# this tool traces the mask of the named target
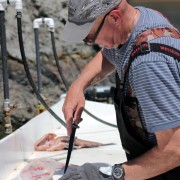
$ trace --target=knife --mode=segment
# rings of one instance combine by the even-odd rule
[[[77,127],[78,128],[80,127],[73,122],[72,125],[72,131],[70,137],[68,151],[67,155],[66,162],[64,170],[64,174],[65,174],[68,167],[69,161],[70,161],[71,153],[73,149],[74,144],[74,140]]]

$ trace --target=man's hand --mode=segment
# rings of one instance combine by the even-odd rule
[[[79,124],[82,120],[81,116],[84,108],[85,103],[85,99],[84,95],[83,90],[82,91],[78,85],[76,87],[76,82],[74,82],[71,86],[67,94],[64,104],[62,108],[67,125],[67,128],[68,136],[70,136],[72,129],[72,122],[73,120],[75,124]]]

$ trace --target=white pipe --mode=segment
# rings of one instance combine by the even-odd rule
[[[0,0],[0,11],[4,11],[4,10],[7,6],[7,0]]]
[[[49,30],[49,31],[54,32],[54,20],[51,18],[37,18],[39,19],[35,19],[33,22],[33,28],[36,29],[34,28],[39,28],[40,25],[46,24],[48,26]]]
[[[49,28],[49,32],[50,31],[54,32],[54,28],[55,28],[54,24],[54,20],[51,18],[46,18],[44,19],[45,23],[46,24],[47,24]]]
[[[22,12],[23,7],[22,6],[22,0],[9,0],[10,5],[15,5],[16,11],[17,12]]]
[[[37,18],[39,19],[35,19],[33,22],[33,27],[34,29],[38,29],[39,28],[39,24],[43,23],[42,22],[42,18]]]

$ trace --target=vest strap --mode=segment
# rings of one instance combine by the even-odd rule
[[[141,55],[152,52],[160,52],[164,54],[168,55],[178,60],[179,62],[180,60],[180,52],[179,50],[167,45],[157,43],[141,42],[140,45],[136,46],[133,50],[133,51],[130,56],[130,60],[131,62],[139,55]]]
[[[127,68],[125,71],[124,79],[124,83],[131,65],[131,64],[136,57],[140,55],[144,55],[151,52],[159,52],[167,55],[172,57],[177,60],[180,61],[180,50],[179,50],[167,45],[156,43],[150,43],[151,40],[156,39],[162,37],[169,37],[173,38],[180,39],[180,32],[177,30],[173,28],[166,27],[160,28],[149,29],[141,33],[137,38],[135,42],[135,45],[130,55],[130,56]],[[124,90],[124,87],[123,88]]]
[[[170,37],[180,39],[180,33],[174,28],[167,27],[163,27],[161,28],[157,28],[149,29],[141,33],[137,38],[135,42],[135,46],[137,46],[141,44],[143,42],[148,42],[154,39],[156,39],[162,37]]]

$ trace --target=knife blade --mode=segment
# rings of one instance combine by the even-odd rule
[[[78,128],[80,127],[73,122],[72,125],[72,131],[70,137],[69,143],[67,156],[66,161],[65,167],[64,170],[64,174],[65,174],[68,167],[69,161],[70,161],[71,153],[73,149],[74,144],[74,140],[77,127]]]

